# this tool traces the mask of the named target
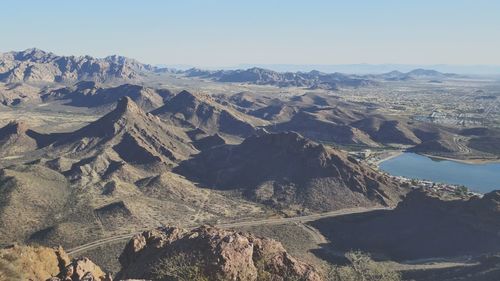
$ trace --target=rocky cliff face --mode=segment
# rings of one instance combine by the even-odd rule
[[[181,228],[170,227],[144,232],[136,236],[128,243],[120,257],[122,271],[118,274],[119,278],[142,278],[156,280],[193,280],[300,280],[317,281],[322,280],[313,267],[290,256],[279,242],[273,240],[242,233],[203,226],[189,231]]]

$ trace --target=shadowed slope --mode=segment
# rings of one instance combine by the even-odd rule
[[[200,128],[210,134],[219,133],[241,136],[249,136],[255,132],[254,126],[258,126],[266,124],[267,122],[245,114],[226,106],[221,105],[208,96],[197,94],[193,94],[187,91],[182,91],[170,100],[163,106],[152,113],[164,119],[168,119],[182,123],[187,123],[196,128]]]
[[[298,204],[310,209],[319,210],[328,210],[359,205],[371,205],[376,204],[391,205],[398,201],[400,191],[389,179],[368,167],[358,163],[344,153],[307,140],[295,133],[280,133],[249,137],[241,145],[219,147],[200,153],[190,160],[182,162],[177,171],[186,176],[200,181],[216,189],[242,189],[247,197],[273,206],[290,207],[290,204]]]

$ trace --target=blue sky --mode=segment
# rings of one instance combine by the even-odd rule
[[[321,0],[170,0],[158,1],[100,0],[70,1],[56,0],[40,1],[6,0],[1,3],[0,26],[0,51],[20,50],[32,47],[36,47],[64,55],[79,55],[88,54],[100,57],[112,54],[126,55],[153,64],[184,64],[200,66],[225,66],[241,64],[348,64],[354,63],[441,64],[500,64],[500,1],[472,0],[443,0],[439,1],[417,0],[353,0],[349,1]]]

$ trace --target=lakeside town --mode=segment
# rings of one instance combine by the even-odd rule
[[[469,188],[463,185],[459,185],[432,181],[423,179],[409,178],[402,176],[394,176],[380,169],[380,164],[385,161],[398,156],[404,152],[404,150],[389,150],[375,151],[368,149],[360,151],[353,151],[349,153],[352,156],[358,161],[364,162],[373,168],[386,175],[403,186],[413,189],[425,189],[432,194],[440,197],[441,198],[447,198],[452,199],[461,198],[482,197],[483,194],[469,190]]]

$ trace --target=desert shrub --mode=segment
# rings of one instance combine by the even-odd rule
[[[380,263],[373,261],[369,255],[358,251],[347,252],[346,256],[350,264],[345,266],[333,266],[328,270],[326,280],[331,281],[401,281],[401,275],[397,272]]]
[[[204,273],[204,266],[202,262],[198,259],[191,256],[185,253],[181,252],[181,253],[170,255],[161,259],[153,266],[151,271],[152,275],[152,279],[156,281],[209,281],[208,277]]]
[[[299,276],[293,271],[289,268],[283,268],[284,272],[278,273],[274,272],[270,272],[266,266],[265,258],[260,258],[262,259],[254,260],[254,263],[257,269],[257,281],[305,281],[307,277]]]

